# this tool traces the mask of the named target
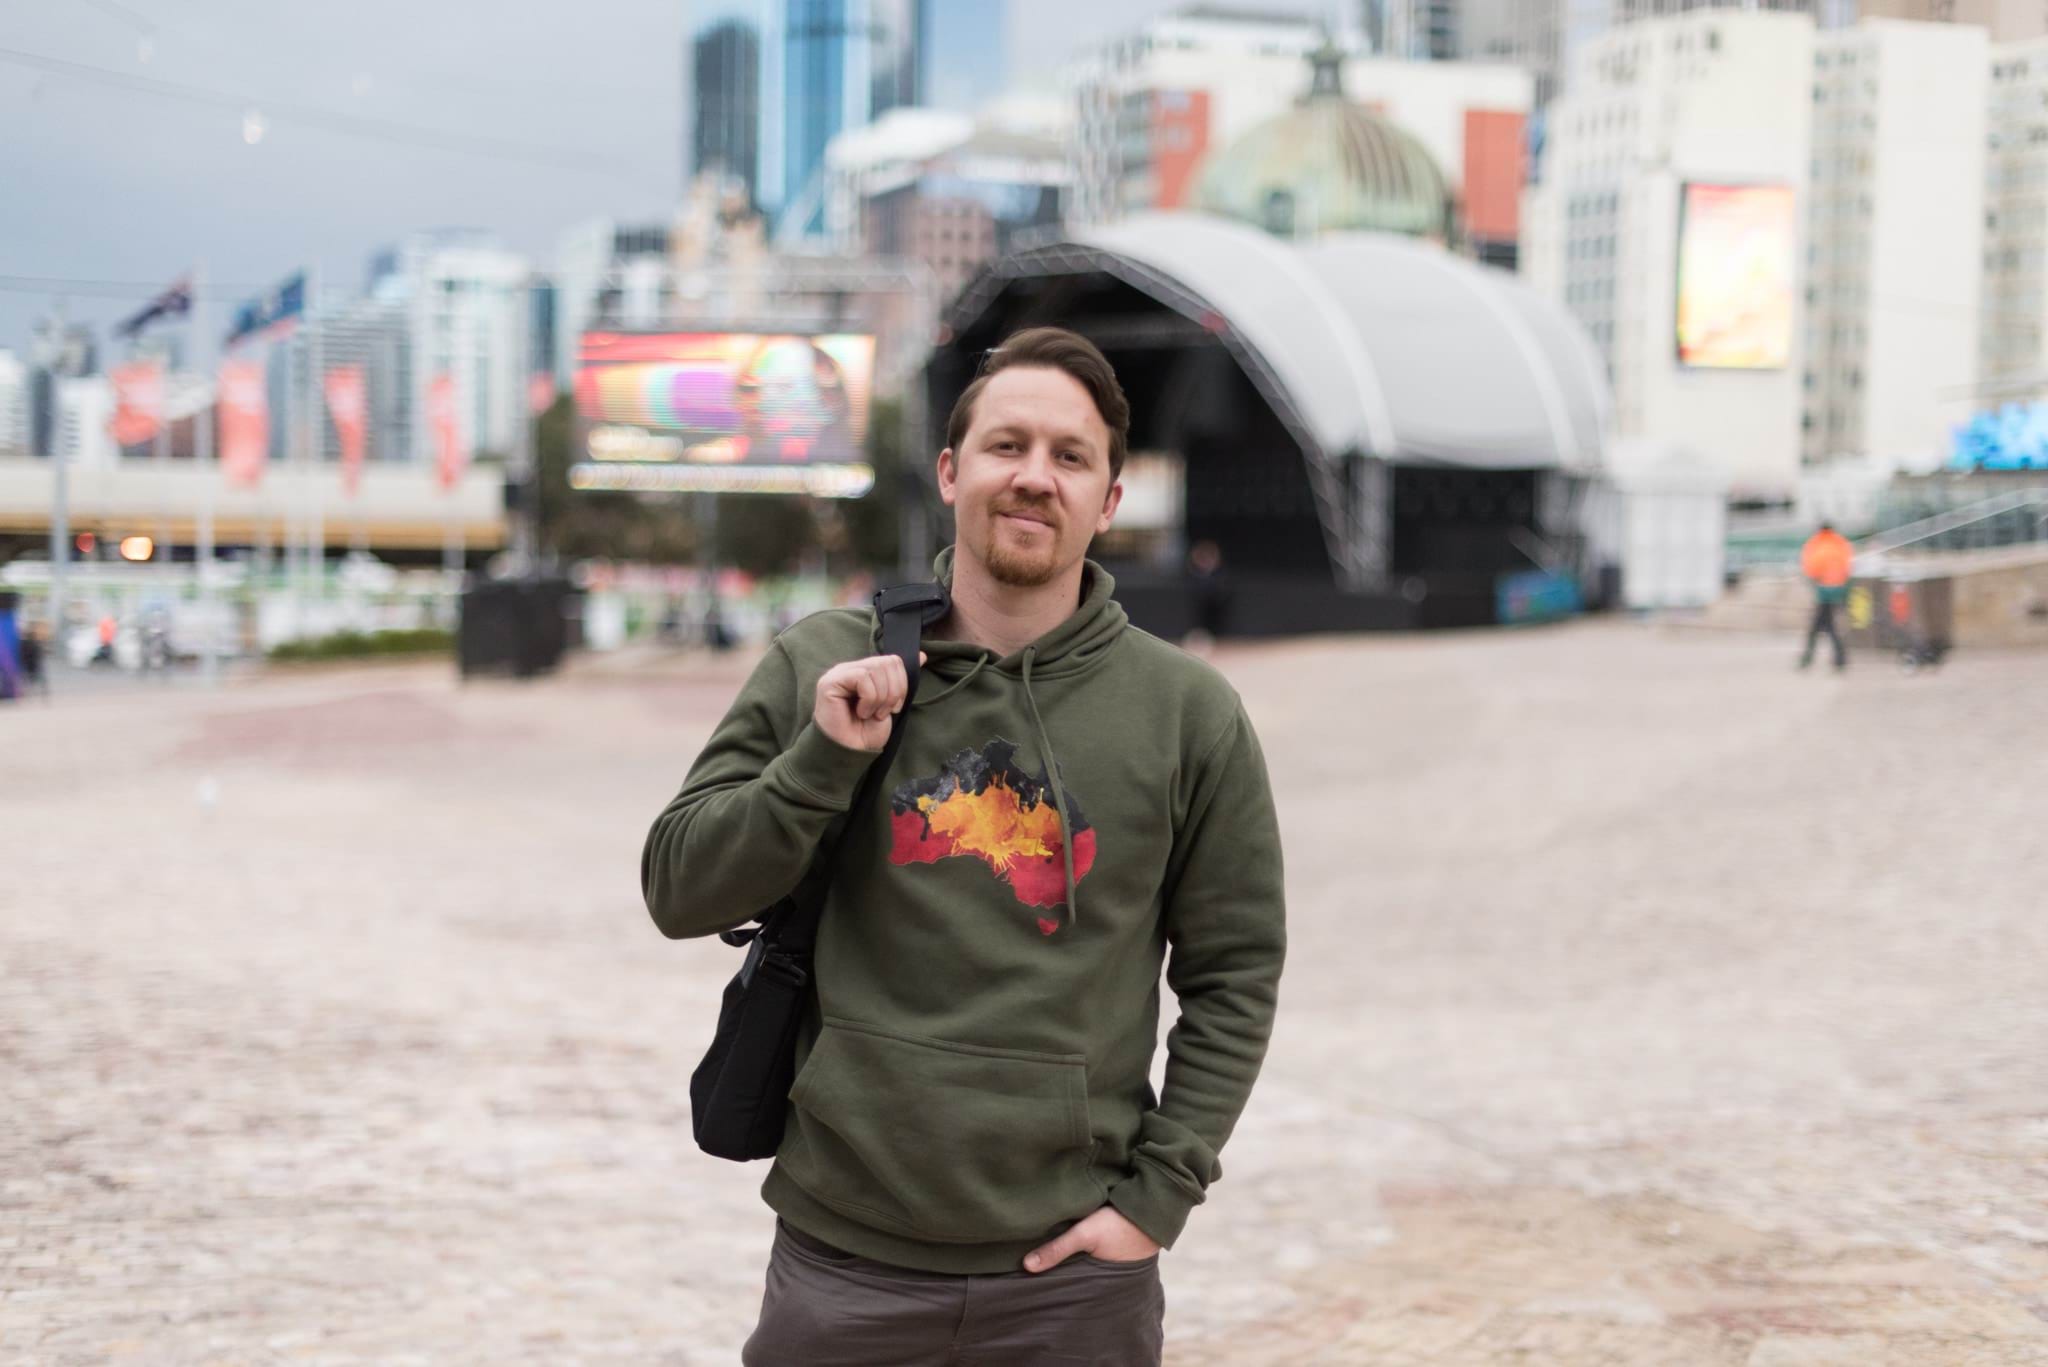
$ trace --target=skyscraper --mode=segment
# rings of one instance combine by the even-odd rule
[[[842,130],[864,126],[885,111],[928,101],[929,43],[944,43],[963,79],[952,88],[963,101],[978,102],[1001,89],[1000,0],[761,0],[703,0],[684,55],[686,127],[683,162],[686,183],[708,170],[719,169],[743,181],[755,206],[777,220],[780,232],[812,233],[821,221],[825,147]]]
[[[713,172],[739,179],[755,206],[772,211],[780,202],[783,185],[783,27],[790,0],[695,0],[691,7],[694,15],[682,56],[684,126],[682,144],[682,193],[704,173]]]
[[[761,177],[760,154],[762,114],[762,35],[756,24],[741,16],[720,19],[699,32],[692,42],[690,99],[693,116],[685,181],[710,170],[742,181],[749,201],[757,202]]]
[[[778,233],[815,231],[822,221],[823,177],[825,148],[839,131],[863,126],[890,109],[919,104],[925,87],[918,43],[925,0],[788,0],[783,36],[784,154]]]

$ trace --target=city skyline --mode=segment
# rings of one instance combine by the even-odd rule
[[[454,0],[422,10],[391,0],[366,0],[343,16],[247,7],[221,0],[164,13],[146,1],[127,8],[130,20],[87,6],[37,6],[17,15],[6,47],[56,65],[0,60],[0,116],[16,134],[0,144],[0,176],[28,207],[0,229],[0,348],[23,352],[34,320],[50,313],[55,281],[88,282],[69,291],[65,315],[101,336],[156,290],[203,261],[211,316],[219,324],[237,301],[304,267],[314,269],[331,293],[352,298],[372,253],[416,232],[455,225],[482,227],[544,266],[563,230],[594,215],[626,221],[665,221],[680,198],[684,85],[680,68],[695,6],[609,0],[594,23],[555,23],[556,9]],[[1012,11],[1006,40],[1017,87],[1046,89],[1077,49],[1174,7],[1163,0],[1043,0]],[[1250,8],[1286,11],[1286,0],[1242,0]]]

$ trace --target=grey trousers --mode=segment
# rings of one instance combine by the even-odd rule
[[[1164,1299],[1157,1257],[1134,1263],[1108,1263],[1079,1254],[1049,1272],[948,1275],[899,1268],[840,1252],[778,1222],[759,1323],[743,1351],[743,1367],[1158,1367],[1163,1350]]]

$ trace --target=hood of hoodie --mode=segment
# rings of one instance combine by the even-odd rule
[[[926,640],[922,647],[928,656],[924,671],[949,684],[971,673],[985,668],[1021,680],[1028,657],[1033,678],[1051,679],[1082,671],[1099,661],[1128,625],[1128,616],[1113,596],[1115,579],[1095,561],[1084,561],[1081,598],[1075,612],[1054,628],[1021,650],[999,658],[992,649],[969,642],[950,640]],[[955,548],[948,545],[933,560],[933,579],[952,589]],[[926,706],[938,700],[921,692],[917,706]],[[875,622],[873,638],[879,650],[880,621]]]
[[[1083,568],[1081,599],[1076,611],[1047,633],[1013,653],[1000,657],[989,647],[956,640],[925,640],[923,647],[927,658],[922,670],[938,687],[921,683],[911,709],[921,711],[944,705],[945,700],[987,671],[1016,682],[1022,692],[1063,833],[1074,829],[1055,743],[1043,719],[1033,687],[1034,680],[1055,680],[1082,673],[1102,661],[1128,624],[1128,615],[1113,598],[1114,578],[1098,564],[1088,559]],[[1065,893],[1062,918],[1070,925],[1078,919],[1078,885],[1071,839],[1061,840]],[[952,589],[955,548],[949,544],[933,560],[934,579]],[[872,636],[879,650],[880,620],[876,619]]]

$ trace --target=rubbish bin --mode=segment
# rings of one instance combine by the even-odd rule
[[[523,679],[555,669],[571,643],[570,616],[576,592],[565,578],[530,579],[486,581],[463,591],[457,637],[458,668],[463,678],[477,673],[507,673]]]

